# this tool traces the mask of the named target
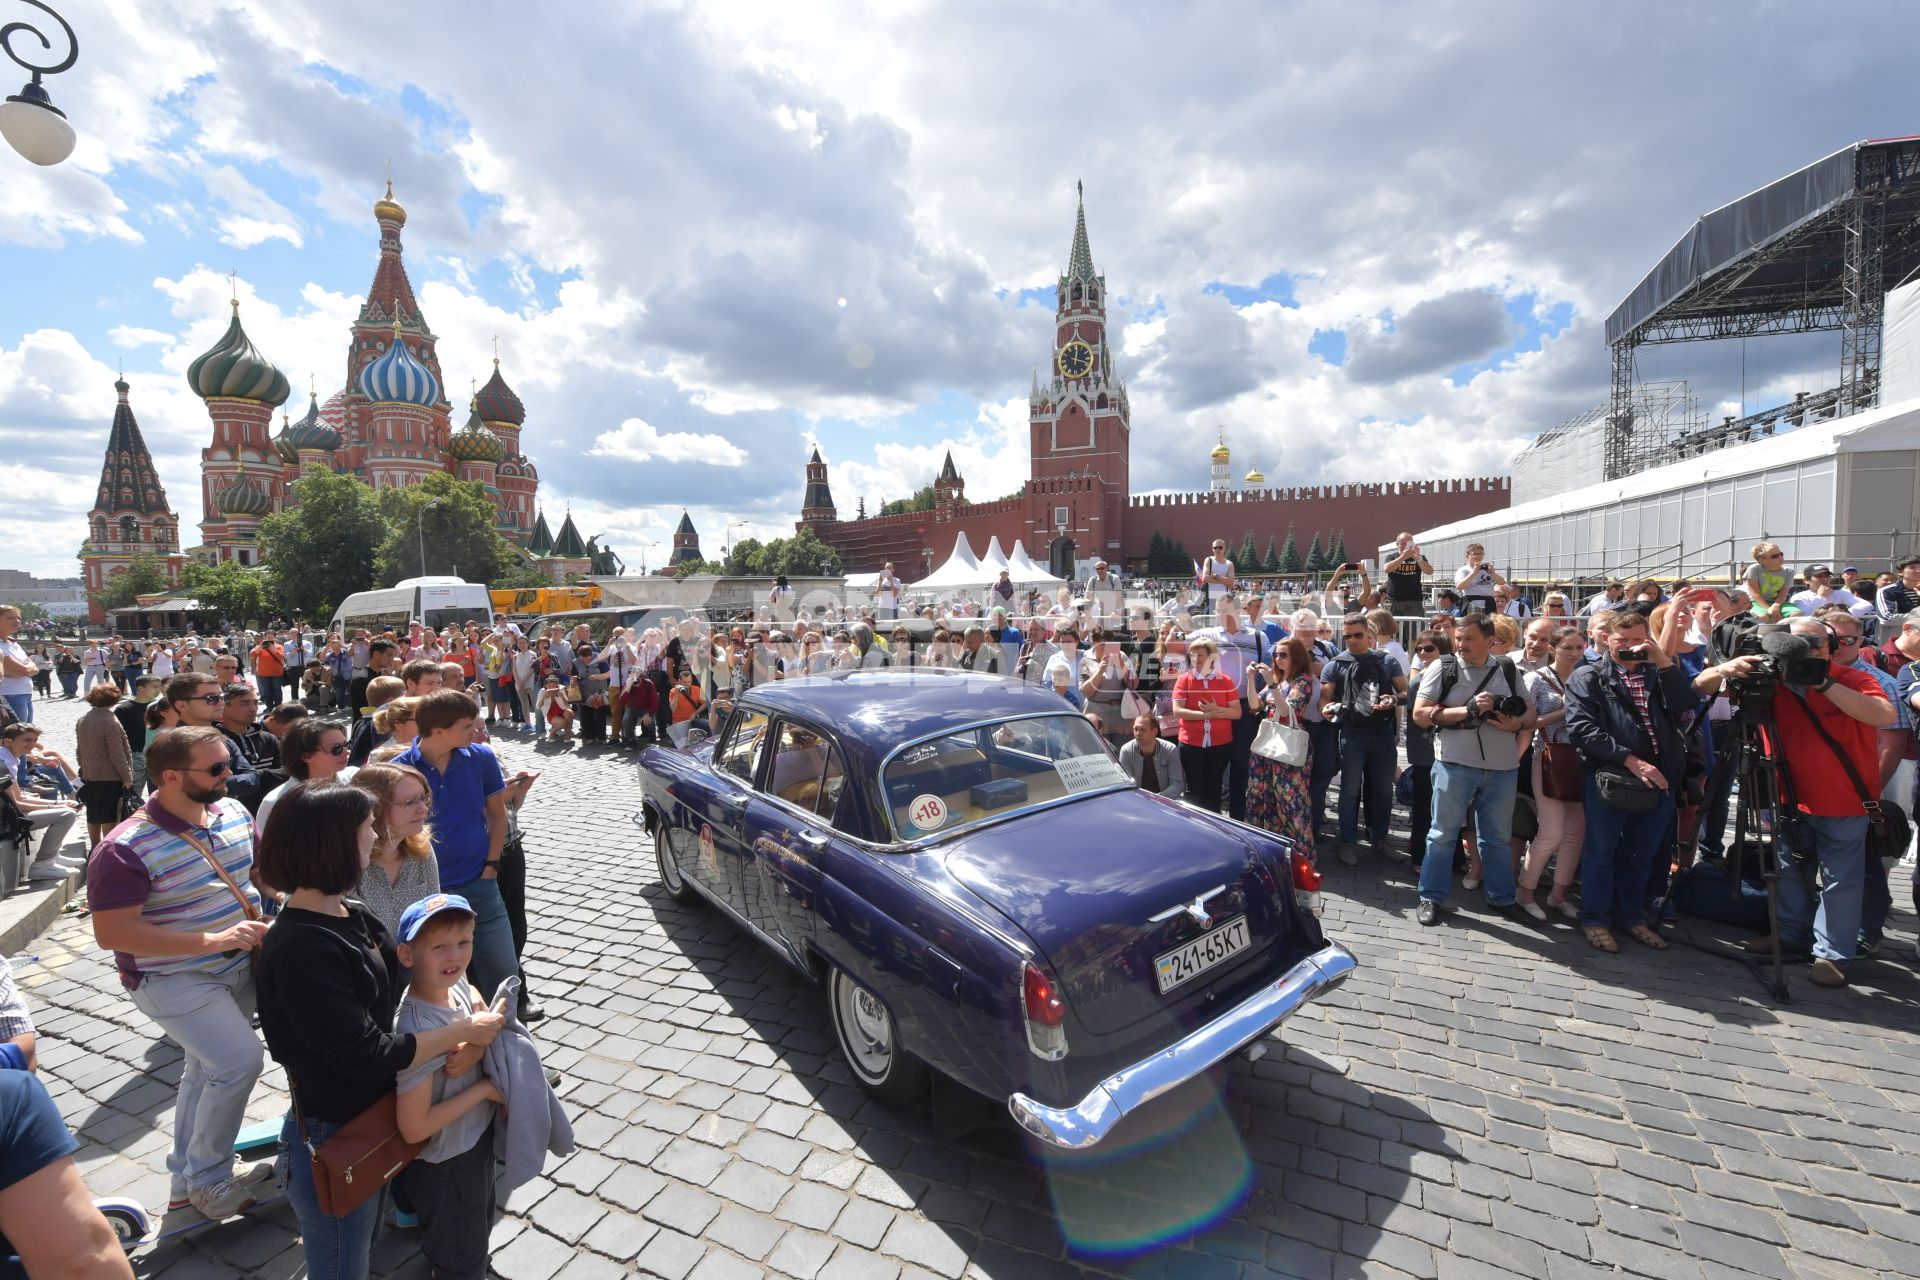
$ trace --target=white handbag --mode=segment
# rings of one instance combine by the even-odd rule
[[[1153,714],[1153,710],[1135,690],[1129,688],[1123,691],[1120,703],[1120,714],[1129,724],[1140,716]]]
[[[1309,756],[1310,740],[1307,731],[1301,727],[1293,708],[1283,699],[1279,699],[1280,704],[1286,707],[1290,720],[1284,724],[1271,714],[1261,722],[1251,748],[1252,752],[1275,762],[1296,767],[1306,765]]]

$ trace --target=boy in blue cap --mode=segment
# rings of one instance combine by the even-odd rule
[[[443,1059],[431,1058],[397,1075],[397,1124],[404,1139],[428,1144],[397,1179],[422,1224],[422,1249],[437,1280],[485,1280],[495,1200],[493,1122],[502,1094],[483,1072],[481,1047],[463,1048]],[[465,897],[441,892],[409,905],[397,923],[397,956],[410,971],[410,986],[397,1015],[397,1031],[420,1033],[486,1010],[464,977],[472,958],[476,914]]]

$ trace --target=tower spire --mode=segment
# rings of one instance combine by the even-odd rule
[[[1084,185],[1076,180],[1077,198],[1076,222],[1070,254],[1069,265],[1066,274],[1067,278],[1089,282],[1095,280],[1095,271],[1087,234],[1084,210]]]

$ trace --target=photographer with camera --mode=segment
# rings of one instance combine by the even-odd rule
[[[1356,865],[1359,814],[1363,784],[1368,793],[1369,843],[1377,854],[1385,851],[1392,810],[1396,751],[1397,709],[1408,685],[1401,666],[1393,657],[1374,649],[1375,632],[1364,614],[1349,613],[1342,622],[1344,651],[1323,666],[1320,705],[1323,718],[1338,727],[1340,744],[1341,769],[1339,861],[1348,866]]]
[[[1896,711],[1872,676],[1835,658],[1827,624],[1805,618],[1794,620],[1789,633],[1752,637],[1765,652],[1746,652],[1705,670],[1693,683],[1702,692],[1717,690],[1723,682],[1752,682],[1746,700],[1770,695],[1782,765],[1791,782],[1798,814],[1775,813],[1776,829],[1789,828],[1777,843],[1779,946],[1787,951],[1813,950],[1810,980],[1819,986],[1842,987],[1860,935],[1871,793],[1865,779],[1878,777],[1877,730],[1896,723]],[[1770,953],[1776,945],[1771,937],[1748,939],[1743,945],[1749,952]],[[1819,878],[1817,910],[1812,879]],[[1779,687],[1770,694],[1762,692],[1774,680]]]
[[[1591,947],[1615,953],[1614,926],[1655,951],[1667,945],[1646,921],[1644,901],[1656,854],[1667,847],[1666,835],[1675,815],[1675,789],[1684,777],[1687,749],[1681,717],[1698,708],[1700,699],[1684,673],[1650,635],[1646,618],[1637,611],[1602,611],[1592,620],[1603,657],[1575,671],[1566,681],[1567,731],[1585,770],[1583,806],[1586,828],[1582,857],[1581,927]]]
[[[1396,617],[1420,618],[1424,612],[1423,575],[1436,572],[1424,556],[1410,532],[1402,532],[1396,536],[1396,554],[1383,562],[1381,567],[1386,586],[1385,601]]]
[[[1481,612],[1491,615],[1497,612],[1495,594],[1498,587],[1507,585],[1506,579],[1486,563],[1485,547],[1478,543],[1470,543],[1465,550],[1465,563],[1455,574],[1455,586],[1461,597],[1463,613]]]
[[[1473,816],[1488,902],[1498,913],[1524,919],[1517,906],[1513,859],[1509,843],[1519,767],[1518,735],[1534,725],[1535,715],[1517,667],[1510,658],[1492,654],[1495,621],[1482,611],[1461,618],[1455,630],[1455,652],[1431,664],[1423,675],[1412,715],[1416,727],[1438,730],[1432,771],[1433,817],[1420,870],[1418,923],[1436,925],[1452,883],[1452,854],[1470,811]]]

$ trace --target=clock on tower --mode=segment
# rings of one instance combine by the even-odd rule
[[[1068,343],[1060,350],[1058,358],[1062,375],[1069,378],[1080,378],[1086,376],[1091,369],[1093,362],[1093,352],[1086,343],[1077,340]]]

